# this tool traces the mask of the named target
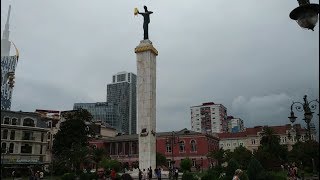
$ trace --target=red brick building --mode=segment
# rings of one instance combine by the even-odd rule
[[[211,165],[215,165],[215,160],[207,158],[207,154],[211,151],[217,150],[219,147],[219,139],[210,135],[200,133],[192,131],[185,129],[180,131],[168,132],[164,132],[156,133],[157,138],[156,140],[157,152],[158,152],[166,156],[167,161],[170,168],[173,160],[175,167],[180,167],[180,163],[182,159],[188,158],[193,161],[193,166],[196,167],[206,169]],[[132,135],[124,135],[113,137],[105,138],[97,140],[92,140],[90,144],[94,145],[98,148],[105,148],[110,157],[119,161],[123,163],[126,163],[130,166],[138,161],[139,156],[138,155],[139,150],[138,147],[138,134]]]

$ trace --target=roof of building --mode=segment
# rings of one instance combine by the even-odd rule
[[[252,136],[257,136],[258,134],[258,133],[262,132],[264,126],[256,126],[252,128],[245,128],[247,129],[243,132],[233,133],[219,133],[217,134],[220,139],[234,138],[238,138]],[[285,124],[287,125],[279,126],[269,126],[274,132],[274,133],[279,135],[282,134],[286,134],[288,130],[292,129],[293,128],[297,128],[300,132],[307,131],[303,128],[302,128],[300,124],[296,124],[292,126],[291,124]]]
[[[172,133],[177,136],[190,136],[194,135],[207,136],[214,138],[218,138],[210,135],[197,132],[189,130],[185,128],[181,130],[180,131],[164,132],[160,132],[156,133],[156,136],[159,137],[167,137],[172,135]],[[121,135],[114,137],[103,137],[102,139],[109,141],[125,141],[138,140],[138,134],[133,134],[131,135]]]

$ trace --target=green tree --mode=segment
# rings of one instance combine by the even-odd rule
[[[167,162],[166,157],[162,154],[158,152],[156,154],[156,166],[167,166]]]
[[[269,127],[265,126],[261,134],[261,138],[260,145],[258,149],[255,153],[255,157],[259,160],[263,167],[269,170],[275,169],[279,169],[280,165],[287,161],[288,155],[288,151],[286,146],[280,144],[280,137],[274,133],[273,129]]]
[[[180,164],[180,168],[181,167],[183,171],[191,171],[192,164],[192,160],[188,158],[184,159],[183,159]]]
[[[64,115],[66,121],[62,122],[59,130],[54,136],[52,151],[54,158],[64,163],[67,168],[72,166],[75,171],[79,169],[80,164],[87,156],[89,152],[87,147],[88,145],[88,135],[87,137],[88,132],[86,129],[85,121],[91,121],[92,117],[90,113],[86,110],[80,109],[81,110],[73,111],[69,112]]]
[[[294,145],[292,150],[289,153],[289,159],[291,162],[295,162],[297,165],[301,165],[301,162],[303,167],[299,167],[301,168],[312,169],[313,165],[312,163],[312,159],[313,159],[315,166],[315,170],[319,169],[319,143],[316,141],[308,141],[304,142],[299,142]]]
[[[231,151],[225,150],[222,148],[221,148],[219,149],[218,150],[209,152],[208,157],[209,157],[216,160],[217,161],[217,165],[220,166],[221,166],[221,164],[227,161],[228,161],[230,152]]]
[[[252,155],[251,151],[250,151],[244,147],[242,146],[238,146],[240,147],[235,148],[231,155],[233,159],[235,159],[239,164],[241,169],[247,169],[247,165],[248,165],[250,160],[252,156]]]
[[[257,159],[253,157],[250,161],[248,166],[247,173],[247,174],[250,180],[251,179],[257,180],[259,179],[265,174],[265,170]]]
[[[92,160],[97,164],[99,164],[101,160],[105,157],[107,157],[107,156],[106,152],[104,148],[92,148],[91,151],[92,156]]]
[[[106,169],[113,169],[117,172],[119,172],[121,169],[121,163],[119,161],[110,159],[105,157],[106,158],[104,158],[100,161],[99,166],[104,167]]]
[[[231,158],[228,162],[228,166],[226,168],[226,178],[228,179],[232,179],[233,176],[236,170],[239,169],[240,165],[239,164],[236,160],[232,158],[232,160]]]

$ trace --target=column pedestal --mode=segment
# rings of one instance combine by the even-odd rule
[[[139,45],[135,49],[137,60],[137,111],[138,127],[137,132],[139,136],[139,167],[143,172],[143,169],[147,170],[149,168],[155,169],[156,167],[156,108],[156,56],[158,55],[158,51],[154,48],[150,40],[142,40]]]

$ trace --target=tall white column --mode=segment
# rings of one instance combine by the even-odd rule
[[[156,130],[156,56],[158,55],[158,51],[154,48],[150,40],[142,40],[139,45],[135,48],[135,52],[137,55],[137,109],[138,127],[137,132],[139,135],[139,168],[142,170],[151,167],[152,169],[156,168],[156,138],[155,134]]]

